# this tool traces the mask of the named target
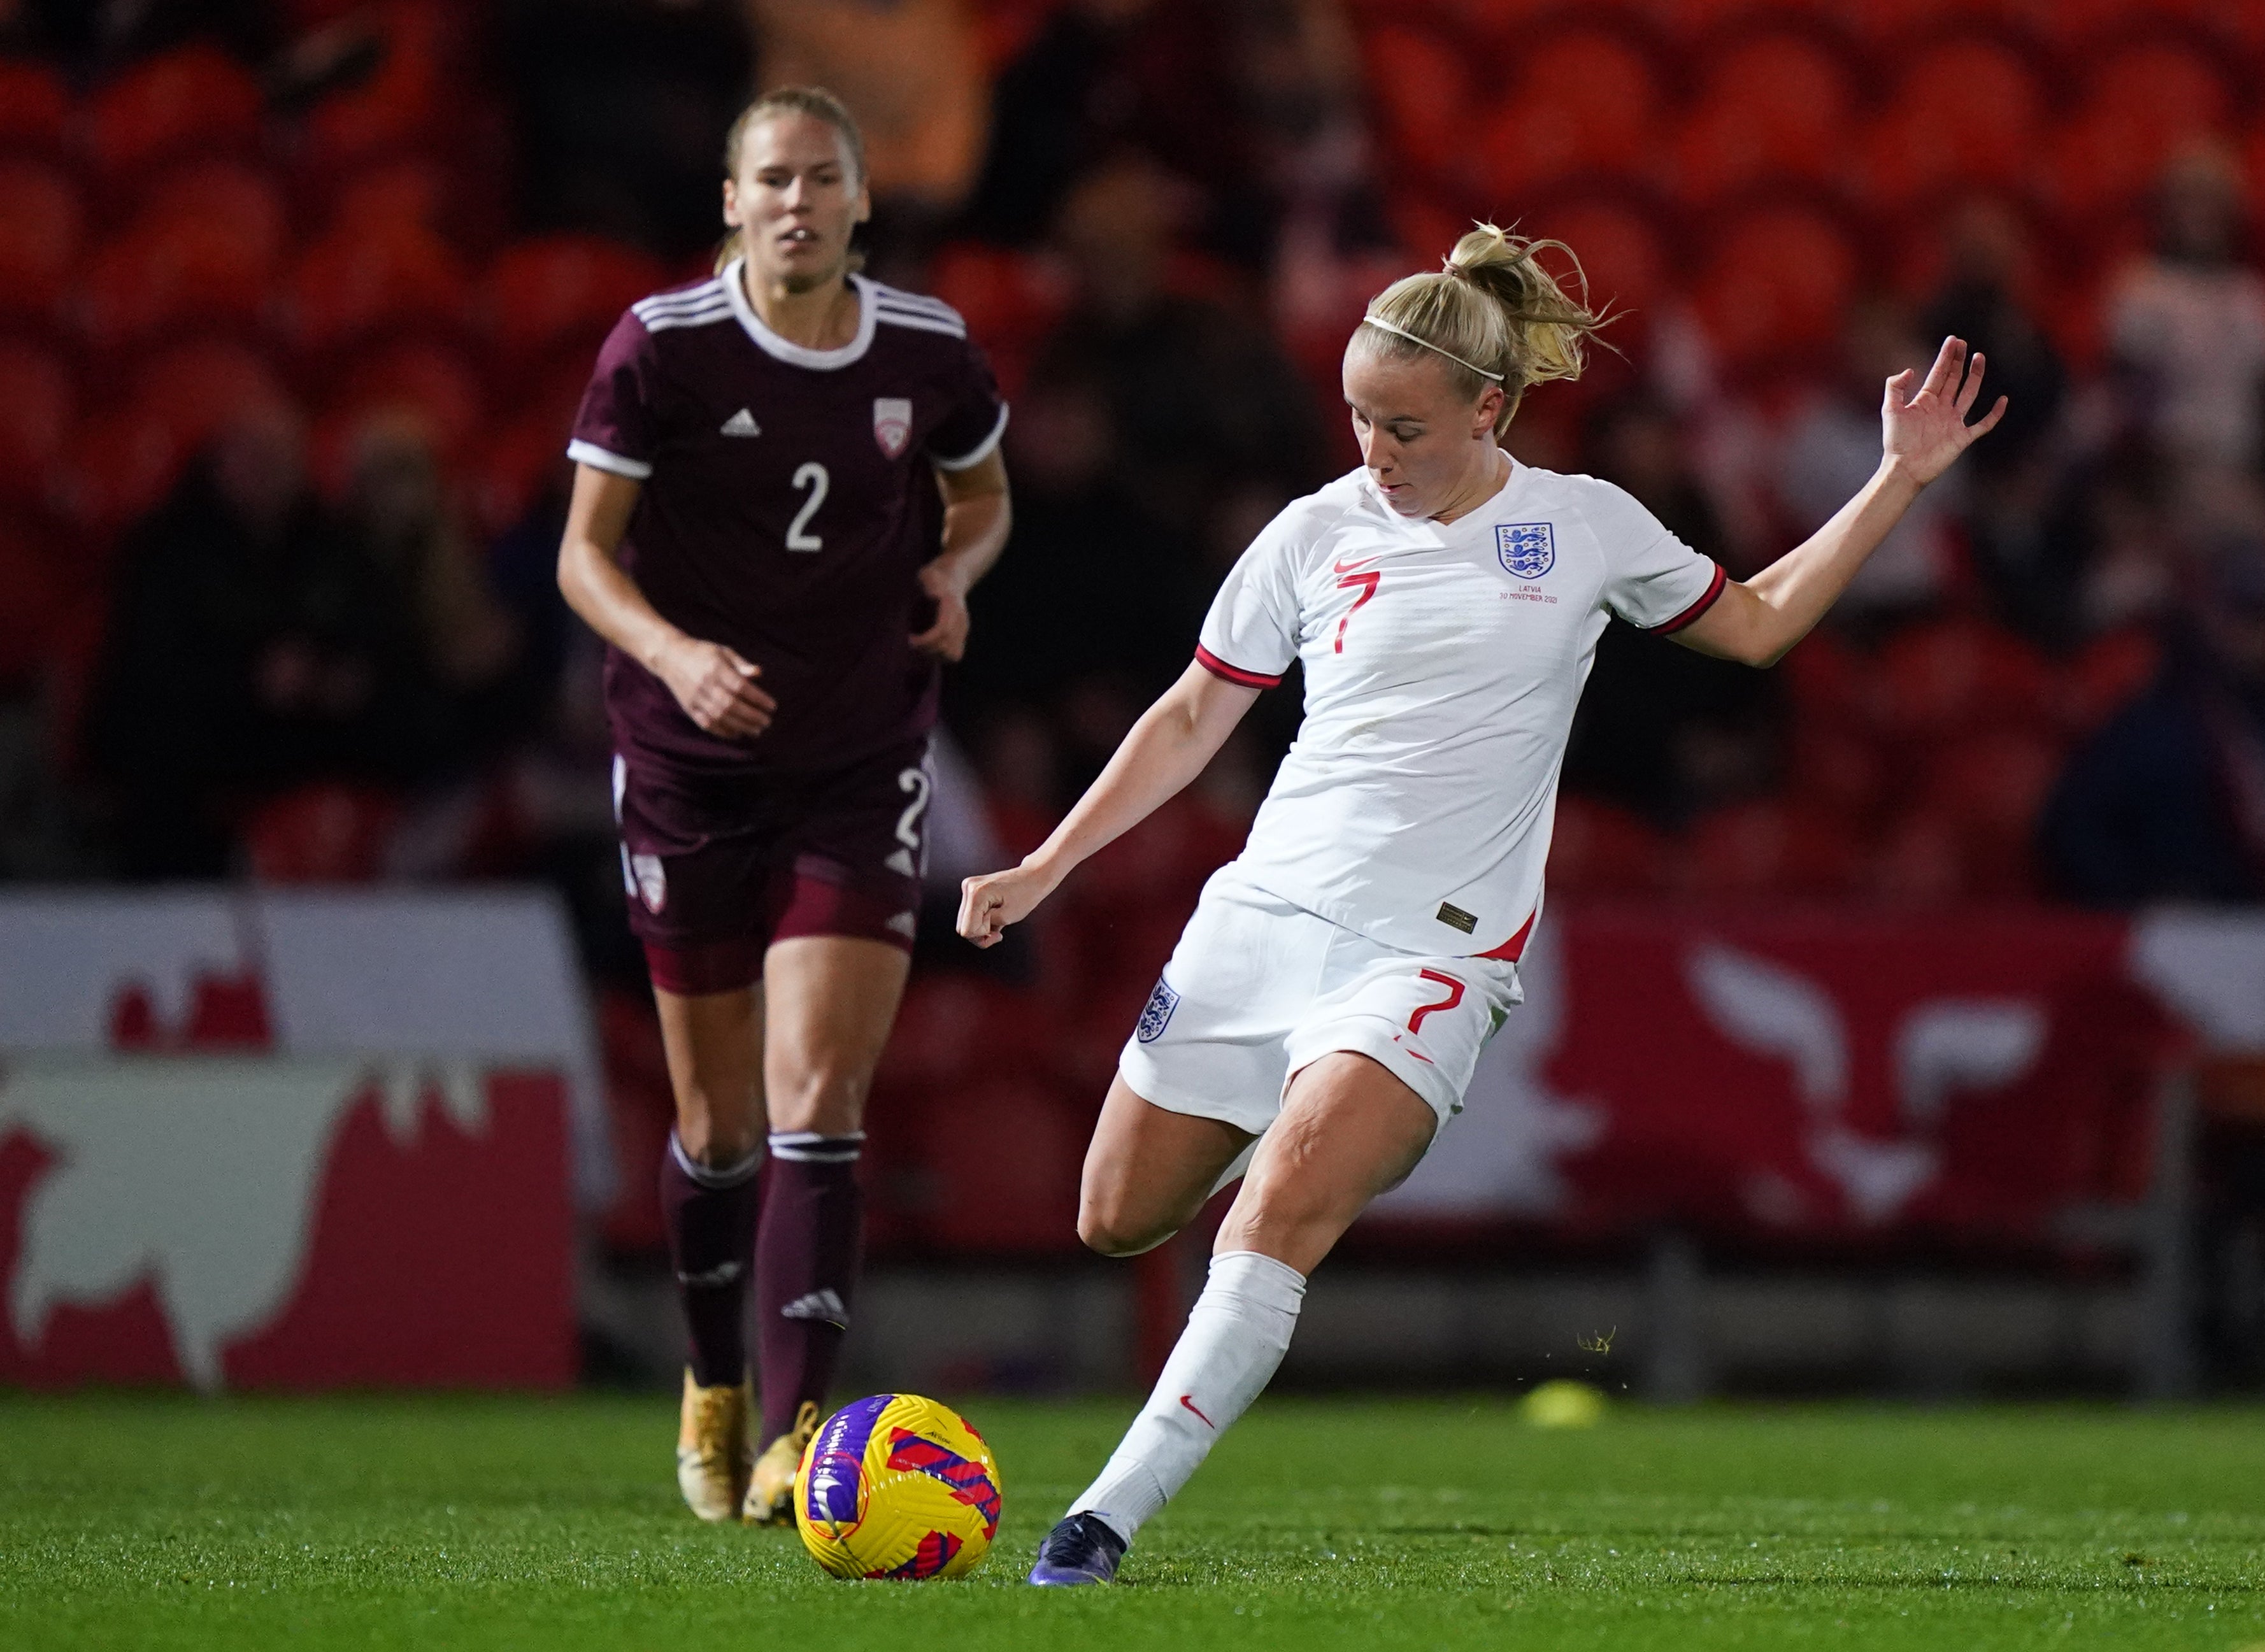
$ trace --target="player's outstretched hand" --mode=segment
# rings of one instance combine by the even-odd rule
[[[1883,406],[1883,448],[1886,456],[1898,460],[1922,487],[1941,475],[1973,440],[1997,426],[2006,408],[2006,398],[2001,395],[1985,416],[1971,424],[1966,422],[1979,394],[1986,359],[1977,351],[1970,359],[1964,340],[1947,337],[1933,365],[1914,392],[1918,372],[1908,368],[1887,381]]]
[[[1025,918],[1053,888],[1053,881],[1025,864],[995,873],[968,877],[963,880],[963,898],[957,922],[958,933],[980,949],[996,944],[1007,927]]]
[[[688,638],[663,659],[659,673],[686,713],[702,730],[728,739],[753,739],[769,725],[776,709],[776,701],[756,683],[761,669],[725,645]]]
[[[921,567],[919,577],[924,592],[936,602],[936,617],[929,628],[910,638],[913,647],[946,662],[958,662],[964,655],[970,627],[970,616],[963,581],[942,557]]]

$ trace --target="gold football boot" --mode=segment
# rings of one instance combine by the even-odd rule
[[[677,1457],[678,1481],[684,1500],[694,1514],[703,1521],[719,1522],[736,1519],[749,1481],[753,1453],[747,1435],[752,1392],[748,1382],[706,1386],[699,1386],[688,1368],[684,1378]]]
[[[792,1427],[768,1445],[755,1460],[746,1496],[743,1518],[753,1525],[792,1524],[793,1484],[802,1458],[820,1421],[815,1403],[805,1401],[799,1406]]]

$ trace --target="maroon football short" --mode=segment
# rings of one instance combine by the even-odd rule
[[[655,985],[672,993],[695,994],[739,989],[761,979],[764,950],[774,942],[805,935],[844,935],[912,949],[925,858],[926,816],[932,782],[923,737],[842,769],[783,776],[695,775],[640,758],[616,758],[613,780],[630,925],[644,946]]]

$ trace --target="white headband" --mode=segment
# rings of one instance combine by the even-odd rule
[[[1504,374],[1488,370],[1414,333],[1371,314],[1364,316],[1364,323],[1440,354],[1486,379],[1507,385]]]

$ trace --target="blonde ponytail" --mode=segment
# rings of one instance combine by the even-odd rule
[[[749,128],[761,120],[785,113],[801,113],[831,125],[841,138],[855,183],[861,187],[868,178],[865,146],[861,129],[845,105],[831,91],[817,86],[784,86],[766,92],[746,106],[728,127],[723,151],[724,177],[728,179],[737,178],[745,137]],[[744,251],[740,230],[733,229],[719,242],[713,258],[713,272],[719,273]],[[853,271],[862,267],[863,257],[852,252],[848,266]]]
[[[1560,241],[1520,237],[1483,222],[1460,239],[1438,272],[1405,276],[1373,299],[1354,342],[1392,357],[1412,359],[1424,353],[1446,359],[1462,395],[1475,402],[1490,382],[1502,384],[1505,400],[1495,425],[1497,438],[1506,433],[1527,385],[1579,377],[1585,368],[1585,343],[1613,317],[1588,306],[1585,277],[1571,249]],[[1562,252],[1571,264],[1583,296],[1577,300],[1542,266],[1536,255],[1545,248]]]

